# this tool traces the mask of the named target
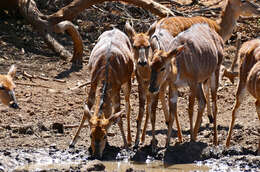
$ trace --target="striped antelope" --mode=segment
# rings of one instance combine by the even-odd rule
[[[16,69],[15,65],[12,65],[7,74],[8,75],[0,75],[0,99],[3,104],[15,109],[18,109],[19,107],[17,103],[14,90],[16,86],[15,85],[13,81],[14,76],[15,78],[16,73]]]
[[[149,30],[145,33],[137,33],[131,25],[127,22],[125,26],[126,33],[129,35],[131,42],[133,46],[135,68],[135,73],[137,80],[138,84],[139,102],[139,111],[137,119],[137,130],[135,142],[135,147],[139,146],[139,137],[141,128],[141,124],[144,113],[145,101],[146,103],[146,118],[143,129],[141,140],[142,144],[145,140],[146,130],[149,117],[151,112],[155,115],[159,97],[163,107],[166,120],[166,123],[168,123],[168,116],[167,106],[165,100],[165,92],[167,85],[167,83],[163,85],[159,95],[155,95],[151,94],[148,90],[150,79],[150,65],[152,54],[152,50],[150,46],[149,37],[154,31],[155,29]],[[178,134],[180,142],[182,141],[182,136],[181,138],[180,130],[178,130]],[[179,126],[176,120],[178,128]]]
[[[122,86],[125,95],[126,109],[128,125],[128,143],[131,143],[130,122],[130,100],[131,80],[131,76],[133,71],[132,48],[128,37],[124,33],[117,29],[104,32],[99,38],[98,42],[92,50],[89,61],[89,69],[91,77],[91,87],[88,95],[87,104],[84,109],[84,114],[79,127],[70,145],[72,148],[75,144],[80,131],[86,119],[88,120],[90,127],[91,146],[94,157],[101,158],[107,141],[107,131],[113,122],[118,122],[119,127],[122,135],[125,147],[128,147],[123,127],[122,117],[122,113],[120,110],[120,91]],[[95,104],[95,110],[93,116],[89,110]],[[112,104],[115,109],[112,115]],[[98,86],[100,86],[97,94],[96,91]],[[95,96],[97,97],[95,101]]]
[[[153,27],[157,27],[165,29],[169,31],[174,37],[176,36],[181,32],[187,29],[193,25],[193,24],[200,23],[206,23],[219,34],[225,42],[231,37],[233,31],[237,21],[239,18],[239,16],[247,16],[260,15],[260,7],[253,3],[248,0],[226,0],[226,3],[222,12],[221,18],[216,21],[203,17],[199,16],[193,17],[172,17],[164,18],[160,20],[154,25],[150,26]],[[232,63],[231,70],[231,72],[225,69],[224,76],[228,77],[232,82],[233,79],[235,74],[233,74],[234,66],[236,62],[236,57],[235,57]],[[155,49],[157,44],[157,40],[152,39],[151,41],[151,45],[153,49]]]
[[[210,81],[213,104],[214,128],[214,144],[217,145],[217,128],[216,124],[217,108],[216,97],[218,86],[219,71],[223,56],[223,49],[224,43],[220,36],[206,24],[196,24],[173,39],[170,45],[170,50],[166,52],[162,50],[156,50],[151,65],[151,74],[149,91],[154,94],[158,92],[163,83],[167,80],[171,83],[169,89],[169,107],[170,111],[168,131],[166,146],[169,145],[172,129],[173,117],[177,115],[177,110],[178,88],[188,85],[190,87],[189,106],[188,111],[190,122],[190,127],[191,139],[195,141],[202,117],[206,102],[202,87],[202,83],[208,80]],[[193,128],[193,111],[195,100],[195,96],[198,100],[198,114],[194,129]],[[152,130],[152,147],[155,148],[155,116],[151,116]]]
[[[239,83],[237,88],[236,97],[236,102],[232,112],[232,119],[229,127],[228,136],[226,142],[226,146],[229,147],[233,128],[238,111],[243,99],[245,99],[246,89],[247,89],[250,94],[256,99],[255,105],[259,120],[260,120],[260,39],[258,38],[259,39],[254,39],[243,43],[239,51],[238,57],[241,61],[240,62],[239,79]],[[259,139],[258,154],[259,156],[260,154],[260,141]]]

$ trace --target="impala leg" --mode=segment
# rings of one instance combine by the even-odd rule
[[[239,86],[238,84],[238,86],[236,96],[236,100],[235,105],[232,111],[232,118],[231,122],[229,126],[228,136],[226,142],[226,146],[229,147],[231,138],[231,136],[233,128],[237,114],[238,109],[240,105],[241,104],[244,97],[245,96],[246,88],[245,89],[246,84],[241,78],[240,76]]]
[[[166,147],[168,147],[170,143],[170,140],[172,132],[172,128],[174,117],[175,116],[177,116],[177,106],[178,96],[178,92],[176,88],[170,85],[169,88],[169,112],[170,110],[169,117],[169,121],[167,137],[166,142]]]
[[[214,118],[214,145],[218,145],[217,128],[217,92],[219,84],[219,70],[216,70],[215,74],[212,76],[211,81],[211,93],[213,105],[212,106],[212,110]]]
[[[148,112],[149,110],[148,114],[149,112],[152,126],[152,142],[151,140],[152,146],[152,152],[155,152],[156,141],[155,134],[155,129],[156,113],[156,109],[158,102],[158,95],[152,95],[151,99],[151,103],[149,103]]]
[[[72,140],[70,143],[69,147],[72,147],[70,148],[74,147],[78,139],[79,134],[83,126],[85,121],[87,118],[86,114],[84,113],[79,127],[78,127],[77,131]]]
[[[139,143],[139,139],[141,127],[142,119],[143,119],[144,109],[146,96],[146,92],[145,91],[142,87],[140,83],[138,85],[139,101],[139,113],[136,121],[137,123],[137,130],[135,142],[135,147],[138,147]]]
[[[164,113],[166,125],[168,125],[169,121],[169,113],[165,98],[167,83],[166,81],[161,87],[160,90],[159,94],[159,98],[161,102],[163,111]]]
[[[201,82],[200,84],[197,84],[196,92],[196,96],[198,101],[198,111],[197,118],[194,128],[194,133],[193,137],[194,136],[193,140],[196,141],[198,131],[200,127],[201,122],[203,113],[206,105],[206,99],[203,92],[202,86]]]
[[[204,94],[206,98],[207,111],[207,115],[210,123],[213,123],[213,119],[214,120],[211,113],[210,100],[209,87],[210,83],[210,79],[209,79],[204,83],[203,84],[203,88]]]
[[[195,89],[194,87],[190,87],[189,103],[188,112],[190,124],[190,130],[191,140],[194,140],[193,127],[193,113],[194,109],[195,97]]]
[[[120,89],[120,88],[116,90],[118,91],[113,92],[113,93],[114,97],[113,95],[114,109],[114,113],[120,112]],[[128,148],[128,146],[126,138],[123,127],[123,122],[121,117],[118,123],[118,125],[120,129],[121,134],[123,139],[125,149],[126,148]]]
[[[237,36],[236,49],[236,53],[234,58],[232,62],[231,68],[231,72],[234,72],[234,69],[237,62],[239,51],[239,50],[241,46],[241,33],[239,32],[238,31]]]
[[[127,127],[128,133],[127,137],[128,145],[131,145],[132,139],[131,135],[130,120],[130,113],[131,109],[130,100],[131,82],[131,80],[123,86],[123,90],[125,95],[126,108],[127,118]]]
[[[259,121],[260,119],[260,102],[258,99],[255,103],[256,111],[258,115]],[[260,139],[259,137],[259,141],[258,148],[257,155],[260,156]]]
[[[148,121],[149,117],[150,119],[151,109],[152,104],[151,99],[152,95],[149,93],[145,93],[147,94],[147,98],[146,101],[147,99],[146,106],[146,113],[145,122],[143,128],[141,140],[142,143],[146,142],[145,141],[146,132]]]

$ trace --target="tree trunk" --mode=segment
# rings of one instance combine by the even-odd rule
[[[105,2],[107,0],[74,0],[68,5],[62,8],[54,14],[48,16],[41,13],[38,9],[34,0],[0,0],[0,9],[5,9],[9,10],[14,9],[18,9],[20,13],[24,18],[28,20],[44,39],[48,46],[60,55],[61,57],[68,58],[72,56],[70,52],[68,51],[52,37],[52,33],[62,33],[66,32],[70,35],[74,43],[74,51],[72,59],[72,67],[82,67],[83,43],[80,34],[76,28],[70,20],[74,19],[77,15],[85,9],[93,5]],[[164,6],[152,0],[109,0],[112,1],[121,1],[141,7],[148,10],[157,15],[164,17],[170,15],[174,15],[172,11]]]
[[[102,3],[106,1],[122,1],[127,3],[132,4],[145,9],[153,13],[153,14],[157,15],[161,17],[165,17],[170,15],[174,16],[174,14],[171,10],[164,6],[152,0],[75,0],[68,5],[62,8],[54,14],[47,16],[47,20],[51,22],[52,24],[56,24],[64,20],[71,20],[74,18],[81,12],[85,9],[90,7],[93,5]]]

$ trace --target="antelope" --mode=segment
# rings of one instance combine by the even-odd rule
[[[246,94],[246,89],[256,100],[255,105],[259,120],[260,120],[260,86],[259,88],[260,78],[260,38],[256,39],[254,39],[243,43],[239,51],[238,58],[240,60],[239,79],[239,83],[237,88],[235,105],[232,111],[232,119],[229,127],[228,136],[226,142],[226,146],[229,147],[231,138],[232,131],[238,111],[243,99],[244,99]],[[260,141],[259,139],[258,154],[259,156],[260,154]]]
[[[220,35],[224,41],[225,43],[231,36],[234,28],[239,17],[240,16],[247,16],[260,15],[260,7],[253,3],[248,0],[226,0],[226,3],[224,9],[222,10],[222,14],[220,18],[216,21],[203,17],[199,16],[191,17],[179,17],[181,16],[173,17],[163,18],[157,22],[153,25],[150,27],[159,27],[168,30],[174,37],[180,33],[181,32],[188,29],[189,28],[194,24],[199,23],[206,23]],[[231,70],[232,71],[225,70],[224,75],[225,76],[227,77],[232,81],[234,75],[233,72],[234,67],[233,66],[236,60],[236,58],[235,58],[232,65]],[[153,48],[156,44],[156,40],[152,40],[151,45]]]
[[[223,56],[223,48],[224,44],[222,39],[215,31],[205,24],[195,24],[187,30],[181,33],[173,39],[170,45],[169,51],[159,50],[155,50],[154,56],[151,65],[151,73],[149,91],[154,94],[158,93],[163,83],[167,80],[171,83],[169,86],[169,108],[170,112],[168,129],[168,133],[166,141],[166,147],[170,146],[169,145],[172,129],[173,117],[177,115],[177,110],[178,88],[188,85],[190,89],[188,112],[189,113],[191,140],[196,141],[197,134],[201,121],[206,102],[206,99],[202,87],[202,83],[210,82],[213,105],[214,127],[214,144],[217,145],[217,127],[216,122],[217,118],[217,105],[216,101],[217,97],[218,81],[219,71]],[[193,111],[195,100],[195,96],[198,100],[198,114],[194,129],[193,128]],[[151,116],[152,130],[152,147],[155,148],[155,134],[154,130],[155,126],[155,116]]]
[[[153,27],[145,33],[137,33],[131,25],[127,22],[125,26],[125,30],[130,39],[133,46],[134,59],[135,67],[135,73],[137,80],[138,84],[139,102],[139,111],[137,119],[137,130],[134,148],[138,146],[140,141],[139,138],[141,128],[141,124],[144,113],[145,101],[146,103],[146,118],[143,129],[142,133],[141,142],[144,143],[145,139],[147,125],[150,113],[156,113],[156,109],[158,102],[159,97],[163,107],[166,123],[168,123],[168,111],[166,110],[167,106],[165,100],[165,92],[167,85],[167,83],[163,86],[161,90],[159,95],[154,95],[149,93],[148,89],[150,80],[150,65],[152,54],[152,50],[150,46],[149,37],[154,31]],[[179,129],[178,131],[178,136],[181,143],[182,141],[182,137]],[[176,117],[177,128],[179,128],[179,124]]]
[[[90,127],[90,131],[92,155],[97,158],[102,158],[103,153],[107,139],[107,131],[114,122],[118,123],[123,139],[125,148],[128,148],[128,146],[123,128],[122,116],[122,111],[120,111],[120,91],[122,86],[125,97],[125,102],[128,125],[128,143],[131,143],[130,116],[130,101],[131,79],[133,68],[133,64],[132,49],[130,41],[126,34],[115,28],[113,30],[107,31],[100,35],[96,44],[91,53],[89,61],[89,69],[91,77],[91,87],[88,95],[87,104],[84,109],[84,113],[79,127],[70,145],[72,147],[75,145],[80,131],[86,119],[88,120]],[[89,110],[95,104],[94,115]],[[97,94],[96,91],[98,86],[100,86]],[[113,110],[111,105],[113,105]]]
[[[7,74],[8,75],[0,75],[0,99],[3,104],[15,109],[18,109],[19,107],[17,103],[14,90],[15,88],[16,87],[14,82],[13,81],[14,78],[16,74],[16,69],[15,65],[12,65],[9,70]]]

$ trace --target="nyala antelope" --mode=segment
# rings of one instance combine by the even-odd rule
[[[239,16],[249,16],[260,15],[260,7],[253,3],[248,0],[226,0],[226,3],[223,10],[222,11],[221,17],[216,21],[213,20],[208,18],[199,16],[191,17],[179,17],[181,16],[164,18],[160,20],[150,27],[156,27],[168,30],[171,34],[171,35],[175,37],[176,36],[181,32],[188,29],[189,28],[194,24],[199,23],[206,23],[220,35],[224,41],[225,43],[231,36],[237,21],[239,18]],[[233,72],[235,61],[236,63],[236,58],[234,58],[231,69],[231,72],[225,69],[224,76],[228,77],[232,82],[234,76]],[[153,49],[155,49],[157,44],[155,39],[151,39],[151,45]]]
[[[16,69],[15,65],[12,65],[7,74],[8,75],[0,75],[0,99],[3,104],[15,109],[18,109],[19,107],[17,103],[14,90],[16,86],[15,85],[13,81],[14,76],[15,78],[16,73]]]
[[[146,131],[148,120],[151,113],[155,114],[158,102],[159,97],[163,107],[166,123],[168,123],[168,114],[167,107],[165,99],[165,92],[167,85],[167,83],[164,84],[161,89],[159,94],[154,95],[149,93],[148,89],[150,80],[150,66],[152,55],[152,50],[150,46],[149,37],[154,31],[154,28],[150,29],[145,33],[137,33],[131,25],[127,22],[125,26],[125,30],[129,37],[133,47],[134,58],[135,68],[135,73],[137,80],[138,84],[139,102],[139,111],[137,119],[137,130],[135,142],[135,147],[139,146],[139,138],[141,127],[142,119],[144,114],[145,106],[146,101],[146,117],[142,133],[141,141],[142,143],[145,141]],[[178,134],[180,142],[182,141],[180,130],[179,130]],[[178,128],[180,126],[177,124]]]
[[[260,120],[260,39],[253,39],[242,44],[242,45],[239,51],[238,58],[240,60],[239,79],[239,83],[237,88],[236,97],[236,102],[232,112],[232,119],[229,127],[228,136],[226,142],[226,146],[229,147],[230,145],[230,141],[232,133],[232,131],[238,111],[238,109],[245,98],[246,93],[246,89],[256,100],[255,105],[259,120]],[[260,140],[259,138],[258,155],[260,155]]]
[[[188,85],[190,89],[188,112],[189,115],[191,139],[195,141],[202,117],[203,112],[205,108],[206,100],[202,87],[202,83],[206,82],[210,82],[213,105],[214,127],[214,144],[217,145],[217,127],[216,123],[217,119],[217,95],[219,72],[223,56],[223,48],[224,44],[222,38],[206,24],[196,24],[187,30],[181,33],[171,41],[170,46],[170,50],[166,52],[162,50],[156,50],[151,65],[151,74],[149,91],[154,94],[158,92],[163,83],[167,80],[170,82],[169,91],[169,107],[170,113],[169,120],[168,133],[166,142],[166,146],[169,145],[172,129],[173,119],[177,114],[178,88]],[[194,129],[193,127],[193,111],[195,100],[195,96],[198,100],[198,114]],[[155,116],[151,116],[152,130],[153,128],[152,135],[153,135],[152,142],[153,143],[152,147],[155,147],[155,133],[154,129],[155,123]]]
[[[97,158],[101,158],[107,141],[107,131],[114,122],[118,123],[126,149],[128,146],[123,128],[122,115],[123,114],[120,110],[120,91],[122,86],[125,97],[125,103],[128,126],[128,143],[131,143],[130,116],[130,99],[131,81],[131,77],[133,70],[133,61],[131,44],[129,38],[124,33],[117,29],[112,29],[114,30],[107,31],[100,35],[96,44],[91,53],[89,61],[89,69],[91,77],[91,87],[88,95],[87,104],[84,109],[84,114],[79,127],[70,145],[72,148],[75,144],[80,131],[86,119],[87,119],[90,125],[90,129],[91,145],[93,156]],[[94,115],[89,111],[95,102],[95,106]],[[97,94],[96,91],[98,86],[100,86]],[[114,108],[112,110],[112,104]]]

